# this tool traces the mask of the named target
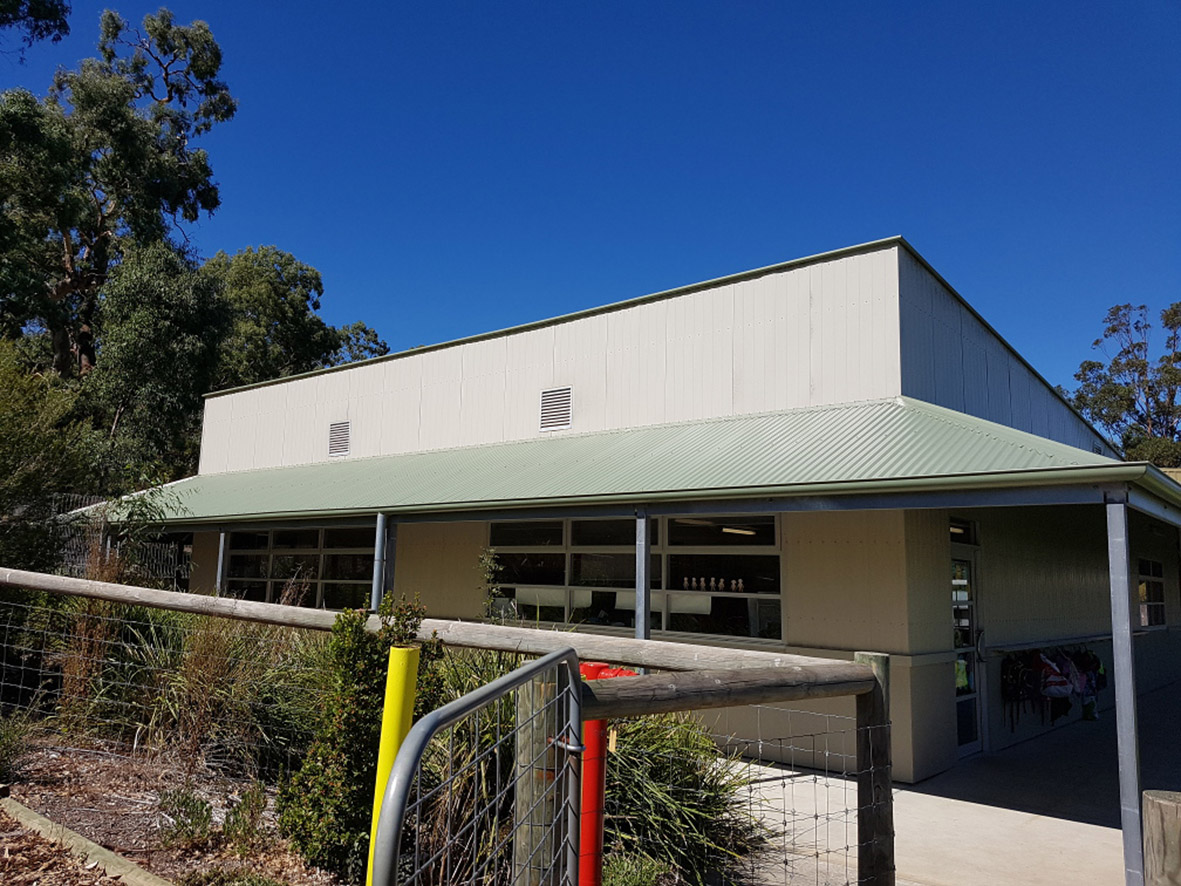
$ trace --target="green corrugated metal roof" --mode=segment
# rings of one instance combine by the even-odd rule
[[[171,485],[180,505],[172,508],[168,520],[182,523],[406,512],[537,506],[583,502],[649,502],[677,498],[728,498],[754,495],[853,492],[886,486],[898,489],[1057,482],[1105,468],[1126,469],[1137,467],[910,398],[893,399],[577,435],[564,434],[518,442],[369,458],[339,459],[308,465],[195,476]]]

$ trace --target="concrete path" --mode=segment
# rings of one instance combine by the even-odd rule
[[[1001,752],[968,760],[951,770],[914,786],[895,786],[896,861],[899,886],[1121,886],[1124,882],[1118,799],[1118,771],[1113,711],[1104,711],[1099,722],[1077,722]],[[805,883],[815,886],[856,882],[855,783],[782,766],[750,766],[752,808],[780,840],[747,879],[762,886]],[[1181,734],[1181,682],[1140,697],[1142,788],[1181,791],[1181,754],[1176,753],[1177,736]]]
[[[1118,800],[1118,769],[1113,711],[1106,711],[1099,722],[1078,722],[1004,751],[966,761],[952,770],[914,786],[900,786],[895,795],[896,859],[900,883],[922,886],[1047,886],[1064,883],[1119,886],[1124,883]],[[1176,754],[1176,737],[1181,726],[1181,682],[1139,698],[1142,785],[1144,789],[1181,790],[1181,755]]]

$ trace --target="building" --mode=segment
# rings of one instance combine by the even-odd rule
[[[1142,689],[1176,677],[1181,619],[1176,524],[1181,487],[1148,464],[1129,464],[902,239],[891,238],[548,320],[350,365],[208,395],[198,475],[172,485],[171,526],[193,532],[193,588],[277,601],[294,576],[313,606],[366,606],[374,589],[419,595],[434,617],[479,618],[486,610],[480,555],[493,547],[503,570],[501,603],[529,622],[574,622],[588,630],[633,632],[647,597],[653,635],[839,657],[864,649],[890,653],[895,778],[912,782],[952,766],[964,754],[1003,747],[1049,728],[1049,719],[1012,716],[1001,677],[1007,656],[1035,648],[1083,644],[1110,667],[1112,626],[1108,555],[1126,517],[1133,582],[1131,600]]]

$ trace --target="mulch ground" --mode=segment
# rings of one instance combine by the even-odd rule
[[[180,882],[185,876],[217,870],[251,872],[291,886],[336,886],[336,877],[306,864],[277,833],[271,790],[256,839],[243,856],[237,847],[225,846],[219,835],[226,812],[252,784],[249,780],[231,778],[211,772],[186,769],[185,761],[172,757],[124,756],[99,746],[80,748],[40,742],[24,763],[22,777],[10,789],[14,800],[163,878]],[[196,846],[170,846],[167,837],[172,820],[160,809],[161,793],[185,788],[213,806],[212,838]],[[27,880],[29,884],[107,884],[121,881],[106,879]],[[2,875],[0,883],[26,883]]]
[[[26,828],[0,810],[0,881],[8,886],[122,886],[122,881],[105,875],[94,862],[84,863],[63,847]]]

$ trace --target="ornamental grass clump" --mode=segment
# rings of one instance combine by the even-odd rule
[[[668,714],[612,722],[618,740],[607,761],[605,860],[613,882],[620,884],[700,884],[735,872],[745,857],[761,849],[766,831],[746,807],[748,781],[734,759],[720,752],[705,727],[689,714]],[[424,802],[403,829],[403,847],[417,846],[417,852],[404,852],[404,857],[437,858],[439,868],[420,871],[427,882],[466,882],[478,873],[480,883],[512,883],[511,857],[515,802],[512,788],[517,774],[514,736],[517,708],[511,693],[474,716],[466,717],[427,746],[416,787]],[[512,671],[523,662],[520,655],[484,650],[450,650],[434,669],[441,679],[440,703],[451,701]]]
[[[736,761],[720,752],[705,727],[691,715],[679,713],[655,715],[612,722],[617,734],[616,750],[608,755],[604,837],[604,855],[643,856],[657,864],[667,865],[688,883],[705,883],[708,877],[733,874],[743,858],[759,851],[765,841],[765,828],[743,803],[750,782]]]

